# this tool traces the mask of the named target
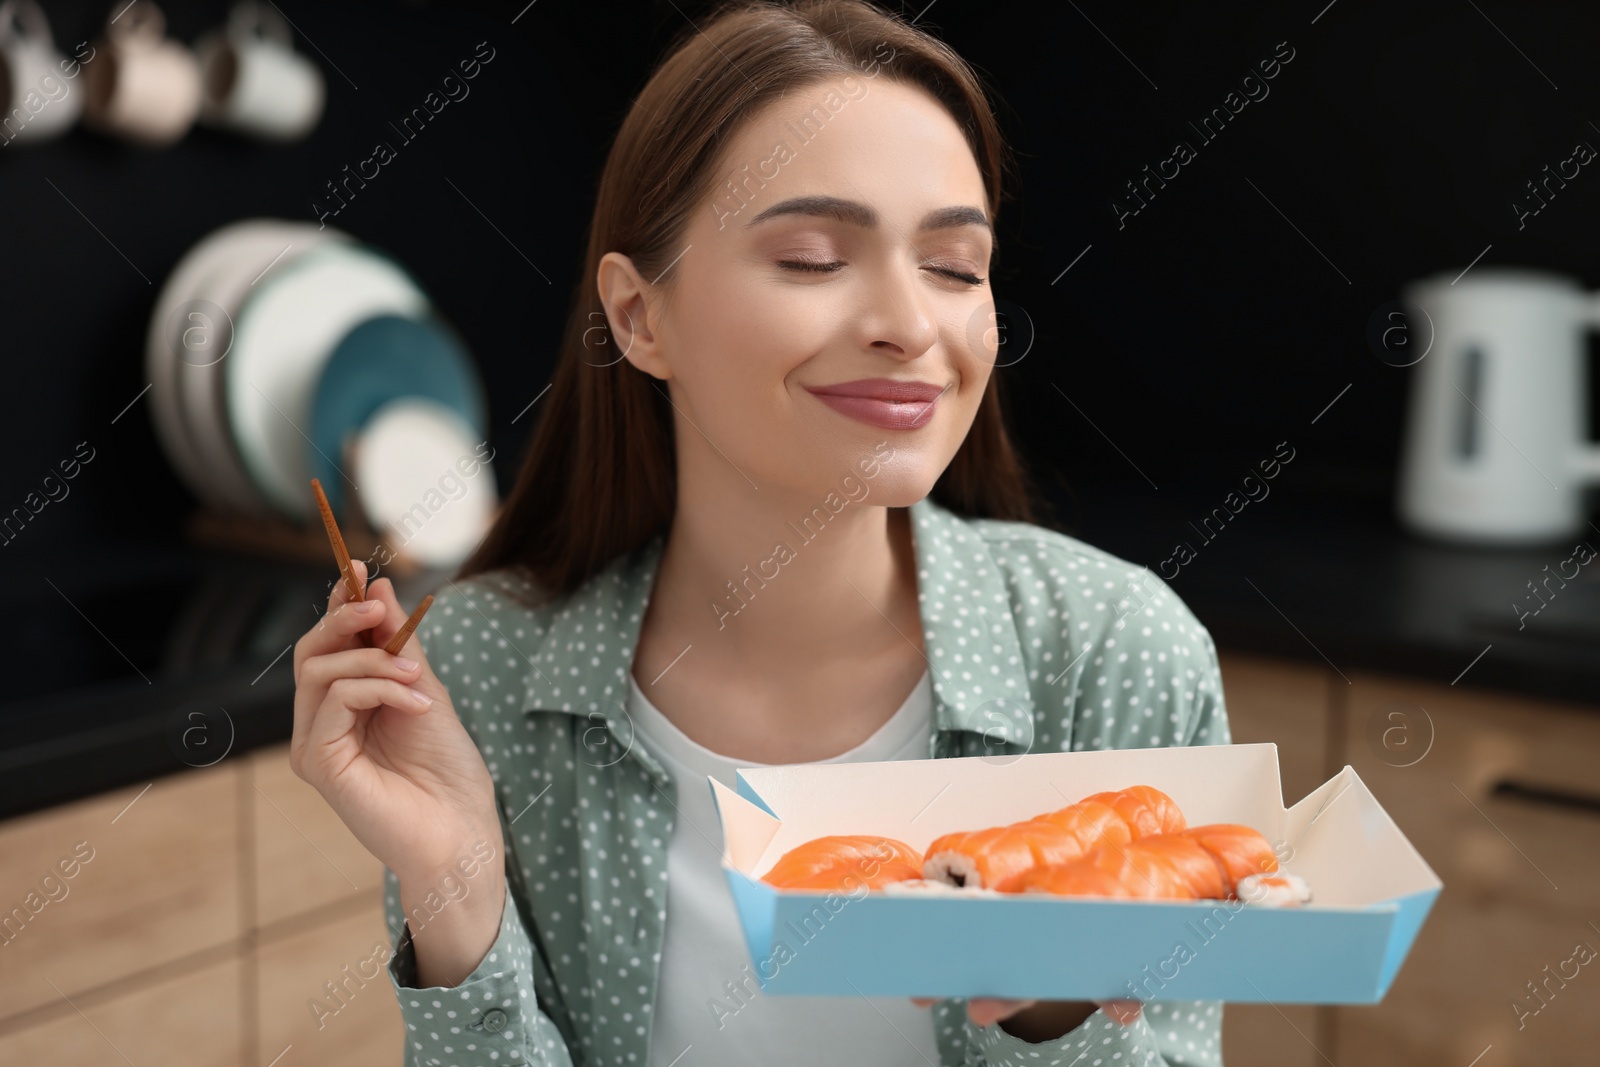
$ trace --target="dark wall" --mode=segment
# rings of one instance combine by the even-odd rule
[[[1036,332],[1027,356],[1008,370],[1020,433],[1039,465],[1079,488],[1101,480],[1226,486],[1285,439],[1298,450],[1293,478],[1377,502],[1392,484],[1407,373],[1378,359],[1365,341],[1369,319],[1409,278],[1478,265],[1542,265],[1600,285],[1595,262],[1600,176],[1587,167],[1537,215],[1519,219],[1512,202],[1581,140],[1600,146],[1593,46],[1600,17],[1591,3],[1387,3],[1210,5],[999,5],[940,0],[922,18],[995,83],[1023,179],[1002,211],[997,297],[1026,312]],[[97,451],[67,499],[45,509],[24,536],[64,544],[102,537],[172,539],[192,500],[165,466],[143,399],[112,423],[145,386],[143,338],[156,292],[183,251],[220,224],[252,214],[311,220],[325,184],[355,164],[483,41],[495,52],[476,80],[329,222],[400,257],[470,343],[490,386],[492,435],[506,486],[534,416],[510,422],[547,383],[605,146],[663,44],[703,2],[423,4],[282,0],[302,48],[323,66],[330,97],[323,123],[306,142],[277,148],[198,128],[171,149],[131,149],[80,129],[51,144],[0,147],[0,318],[4,331],[6,417],[0,421],[0,509],[14,507],[85,440]],[[1209,143],[1191,128],[1263,61],[1278,59],[1275,75]],[[64,1],[47,4],[63,51],[95,36],[112,5]],[[1135,215],[1124,185],[1170,156],[1180,138],[1196,153]],[[225,17],[225,4],[171,1],[164,6],[170,33],[187,42]]]

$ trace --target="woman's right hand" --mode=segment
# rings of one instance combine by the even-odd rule
[[[351,601],[345,581],[336,581],[325,615],[296,642],[294,658],[296,689],[289,761],[294,772],[315,787],[360,842],[407,885],[428,885],[453,872],[481,841],[496,846],[502,841],[492,779],[479,750],[457,716],[447,691],[427,663],[417,636],[411,635],[397,657],[382,648],[407,620],[388,579],[382,577],[365,587],[366,601]],[[365,585],[365,565],[353,560],[358,580]],[[370,631],[371,647],[361,637]]]

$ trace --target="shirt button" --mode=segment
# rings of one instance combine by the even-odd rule
[[[491,1033],[497,1033],[505,1028],[507,1021],[506,1013],[498,1009],[493,1009],[485,1013],[483,1021],[484,1030]]]

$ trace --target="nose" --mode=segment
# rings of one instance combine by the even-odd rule
[[[906,359],[916,358],[929,350],[937,340],[938,329],[925,279],[919,267],[897,261],[875,273],[866,293],[867,311],[863,318],[866,343],[882,353]]]

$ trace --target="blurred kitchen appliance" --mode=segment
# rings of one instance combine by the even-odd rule
[[[1444,274],[1412,282],[1401,291],[1411,343],[1423,353],[1415,362],[1403,445],[1397,505],[1402,521],[1416,532],[1447,540],[1489,544],[1538,544],[1568,540],[1587,528],[1584,490],[1600,478],[1600,448],[1587,440],[1588,374],[1585,333],[1600,326],[1600,294],[1586,292],[1574,278],[1525,268],[1480,268],[1464,276]]]

